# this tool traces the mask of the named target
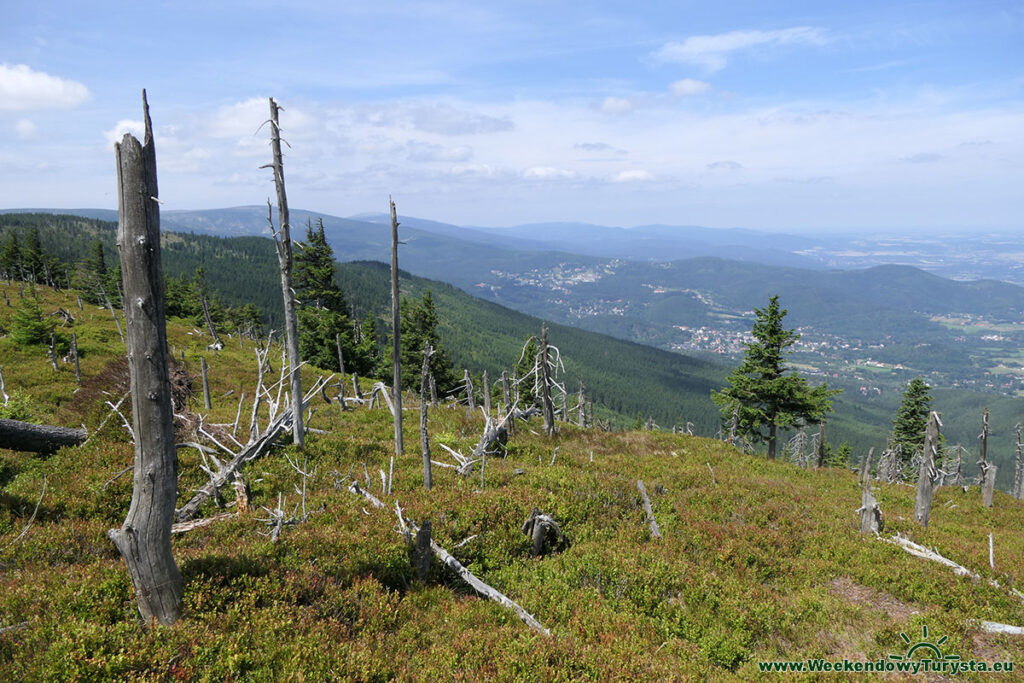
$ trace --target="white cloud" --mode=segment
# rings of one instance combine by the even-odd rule
[[[28,119],[21,119],[16,122],[14,127],[17,135],[20,139],[30,139],[34,137],[37,131],[37,127],[35,123]]]
[[[645,182],[654,180],[654,175],[645,170],[639,169],[634,169],[632,170],[621,171],[611,178],[612,182],[620,183],[631,182]]]
[[[709,90],[711,86],[706,82],[690,78],[686,78],[673,82],[670,86],[671,92],[675,95],[681,97],[697,95],[705,92]]]
[[[35,71],[23,64],[16,65],[0,64],[0,110],[24,110],[54,108],[73,108],[90,98],[89,91],[84,84]]]
[[[723,161],[718,161],[707,164],[706,169],[714,171],[734,171],[741,170],[745,167],[738,162],[730,160]]]
[[[628,99],[617,97],[606,97],[599,106],[602,112],[610,114],[623,114],[632,111],[633,107],[633,103]]]
[[[736,31],[714,35],[692,36],[681,42],[669,42],[656,51],[653,56],[660,61],[696,64],[713,71],[722,69],[726,66],[730,53],[759,46],[778,46],[796,44],[822,45],[827,41],[822,30],[814,27],[800,26],[785,29],[766,31],[754,30]]]
[[[923,152],[921,153],[917,153],[901,157],[901,160],[906,162],[922,164],[939,162],[943,157],[941,155],[934,153]]]
[[[460,146],[452,147],[416,140],[411,140],[406,144],[407,160],[415,162],[464,162],[470,160],[473,156],[473,149],[467,146]]]
[[[360,121],[378,127],[411,128],[421,132],[449,136],[502,132],[513,130],[515,126],[510,118],[503,116],[494,116],[466,107],[455,106],[446,102],[430,102],[428,103],[390,103],[386,105],[364,107],[359,113]]]
[[[121,141],[125,133],[130,133],[141,141],[144,135],[145,126],[144,122],[135,120],[119,120],[114,127],[109,130],[102,133],[110,146]]]
[[[537,166],[526,169],[523,173],[523,177],[528,179],[547,180],[553,180],[570,179],[575,178],[577,174],[573,171],[565,169],[550,167]]]

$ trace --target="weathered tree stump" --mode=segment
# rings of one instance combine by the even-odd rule
[[[929,519],[935,481],[938,477],[935,461],[941,425],[941,421],[938,413],[932,410],[925,432],[925,439],[922,459],[919,472],[915,510],[915,518],[922,526],[927,527]]]
[[[556,552],[562,550],[570,545],[569,539],[564,535],[559,526],[551,516],[541,513],[539,509],[534,507],[530,516],[524,523],[522,527],[522,533],[532,539],[531,552],[532,556],[539,556],[551,552]]]

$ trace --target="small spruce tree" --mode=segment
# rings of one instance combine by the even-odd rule
[[[756,317],[753,327],[754,341],[746,343],[746,351],[742,363],[726,378],[730,385],[712,393],[713,401],[720,407],[725,425],[730,422],[735,408],[739,405],[738,432],[755,442],[768,442],[768,458],[775,459],[779,429],[818,421],[831,410],[831,397],[840,392],[828,388],[825,384],[812,388],[803,377],[790,372],[784,360],[800,335],[783,327],[783,319],[788,311],[780,308],[776,294],[770,298],[768,306],[763,309],[754,308]]]
[[[914,454],[923,448],[927,423],[932,406],[932,397],[929,392],[930,388],[922,378],[916,377],[909,382],[904,392],[901,404],[896,413],[893,424],[892,445],[900,448],[901,460],[905,465],[910,462]]]

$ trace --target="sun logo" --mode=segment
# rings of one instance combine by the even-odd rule
[[[948,639],[946,635],[933,642],[928,639],[928,626],[922,626],[920,641],[915,643],[904,633],[900,632],[900,637],[909,647],[904,655],[889,654],[889,659],[899,661],[908,661],[916,659],[926,659],[932,661],[959,661],[961,656],[952,654],[944,656],[940,648]]]

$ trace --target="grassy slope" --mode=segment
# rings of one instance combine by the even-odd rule
[[[386,411],[360,409],[343,415],[323,405],[312,422],[330,433],[312,436],[304,454],[317,473],[309,483],[311,518],[270,543],[260,509],[300,482],[279,451],[248,467],[255,510],[174,539],[174,552],[184,575],[187,616],[177,628],[145,631],[138,624],[130,580],[105,531],[121,523],[130,501],[130,476],[109,480],[131,462],[131,448],[115,418],[91,443],[46,458],[0,451],[0,626],[28,622],[24,628],[0,634],[0,679],[360,679],[588,679],[756,678],[758,659],[821,657],[876,659],[905,651],[899,633],[947,635],[944,653],[1024,661],[1024,647],[1017,638],[979,635],[975,619],[1024,624],[1024,605],[1005,591],[970,581],[855,531],[853,513],[861,497],[851,474],[839,470],[811,471],[741,455],[717,441],[659,433],[600,433],[567,427],[553,439],[519,428],[504,459],[488,460],[484,485],[437,468],[433,492],[422,491],[415,419],[405,422],[410,454],[396,462],[394,492],[385,502],[400,502],[411,520],[432,519],[436,539],[479,576],[517,600],[555,634],[551,640],[538,637],[501,607],[475,597],[446,570],[435,567],[426,581],[417,580],[391,512],[371,510],[346,490],[349,474],[362,480],[365,463],[373,492],[381,496],[376,471],[388,465],[391,426]],[[889,525],[1007,587],[1024,587],[1019,528],[1024,505],[998,492],[994,510],[981,509],[978,491],[939,490],[928,531],[912,523],[912,488],[883,485],[876,490]],[[33,395],[40,418],[93,425],[102,417],[98,379],[72,398],[72,371],[65,365],[54,378],[40,350],[15,350],[0,339],[6,383]],[[210,362],[215,400],[210,422],[232,422],[238,394],[253,387],[252,354],[233,342]],[[107,312],[86,309],[75,324],[88,354],[83,369],[92,378],[117,354],[120,343]],[[574,543],[561,555],[532,560],[519,526],[534,505],[555,516]],[[431,439],[465,450],[475,442],[481,419],[443,408],[432,412]],[[635,486],[637,477],[646,481],[665,540],[649,540]],[[170,330],[171,345],[194,369],[205,344],[176,323]],[[203,482],[194,451],[181,450],[182,492]],[[45,482],[47,486],[34,524],[18,539]],[[47,308],[75,306],[68,296],[46,294]],[[996,572],[987,568],[987,536],[994,532]],[[0,324],[6,325],[12,310],[0,307]]]

